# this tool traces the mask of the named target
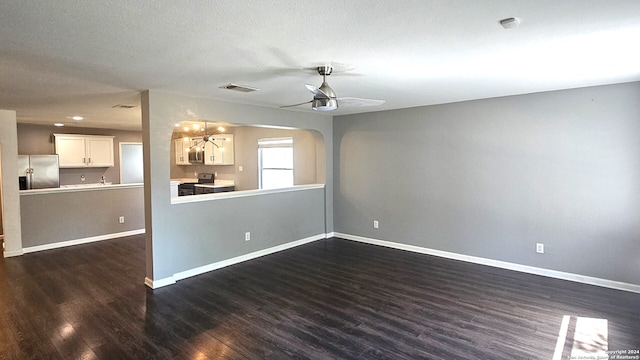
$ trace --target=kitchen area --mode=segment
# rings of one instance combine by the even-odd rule
[[[306,130],[290,128],[278,128],[254,125],[242,125],[201,120],[195,119],[176,123],[170,141],[170,185],[172,198],[196,195],[206,195],[218,193],[225,193],[260,189],[260,171],[259,144],[261,140],[290,138],[292,142],[293,156],[293,186],[323,183],[325,174],[323,166],[316,161],[324,156],[324,139],[318,134]]]
[[[229,125],[196,120],[192,121],[184,121],[175,125],[171,143],[173,156],[171,160],[172,169],[170,183],[172,197],[179,196],[187,196],[209,194],[234,191],[235,187],[234,175],[235,155],[235,147],[234,134],[229,131]],[[225,178],[218,178],[218,170],[222,174]]]
[[[29,124],[17,124],[18,153],[21,163],[18,174],[22,245],[25,253],[144,233],[145,219],[141,131],[70,127],[60,128],[52,126]],[[215,193],[227,193],[259,189],[258,141],[265,138],[292,138],[294,154],[294,186],[321,183],[325,177],[324,166],[319,166],[316,159],[323,156],[324,148],[323,138],[307,130],[226,124],[190,120],[179,124],[168,139],[170,171],[169,185],[171,190],[172,203],[179,198],[183,200],[201,195],[203,200],[215,199]],[[132,165],[127,161],[126,146],[134,145],[139,149],[137,161]],[[197,130],[192,126],[195,121],[199,123]]]
[[[22,235],[22,245],[24,252],[38,251],[125,236],[144,233],[144,200],[141,132],[135,131],[70,127],[61,128],[52,126],[25,124],[18,124],[18,182],[20,190],[20,212]]]

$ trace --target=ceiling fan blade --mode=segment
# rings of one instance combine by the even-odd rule
[[[321,98],[325,98],[329,99],[330,97],[329,95],[319,88],[313,85],[309,84],[305,84],[305,87],[312,93],[317,97]]]
[[[357,107],[378,106],[383,104],[387,101],[383,100],[369,99],[350,97],[346,97],[342,98],[337,98],[341,106]]]
[[[279,107],[281,108],[285,108],[294,107],[302,105],[308,104],[312,102],[312,101],[313,100],[297,104],[282,106]]]

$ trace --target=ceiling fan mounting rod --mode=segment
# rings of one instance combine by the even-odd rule
[[[324,77],[324,76],[328,76],[332,74],[333,68],[329,65],[326,65],[322,66],[318,66],[317,69],[318,73]]]

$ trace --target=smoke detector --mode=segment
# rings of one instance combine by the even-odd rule
[[[513,17],[509,18],[507,18],[499,21],[499,22],[504,29],[509,29],[516,28],[520,23],[521,22],[519,18]]]

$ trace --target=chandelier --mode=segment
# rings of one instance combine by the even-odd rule
[[[224,134],[226,130],[223,126],[218,126],[211,130],[208,127],[208,123],[204,121],[204,128],[200,123],[195,123],[191,126],[185,126],[183,129],[184,134],[183,135],[185,141],[191,141],[190,147],[186,148],[186,152],[193,152],[198,153],[203,152],[207,143],[211,144],[217,148],[221,147],[215,143],[215,140],[220,138],[216,135]],[[191,135],[196,131],[198,135]]]

